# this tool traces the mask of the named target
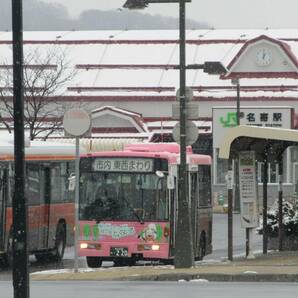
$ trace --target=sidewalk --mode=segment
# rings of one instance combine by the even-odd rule
[[[239,259],[232,262],[228,261],[208,261],[197,262],[195,268],[185,269],[175,269],[174,266],[145,266],[123,267],[116,267],[93,269],[80,269],[78,273],[74,273],[72,269],[67,269],[56,271],[37,272],[31,275],[31,280],[80,280],[131,281],[142,281],[146,280],[155,281],[172,281],[205,279],[209,281],[239,281],[298,282],[298,253],[288,252],[274,252],[266,256],[260,255],[253,260]]]

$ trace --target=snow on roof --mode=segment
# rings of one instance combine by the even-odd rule
[[[179,63],[179,30],[124,30],[122,31],[58,31],[36,32],[24,32],[24,51],[25,55],[37,48],[46,53],[50,50],[64,52],[72,67],[77,69],[77,75],[64,89],[56,91],[68,97],[104,98],[109,96],[115,100],[122,96],[129,100],[136,96],[160,98],[164,96],[166,100],[173,100],[179,83],[179,71],[172,68]],[[269,29],[251,30],[247,29],[219,30],[206,29],[202,30],[186,30],[186,37],[188,41],[186,60],[187,64],[200,64],[206,61],[221,61],[226,67],[239,51],[246,41],[264,35],[281,40],[289,46],[294,55],[298,58],[298,29]],[[241,97],[293,98],[298,97],[297,81],[290,78],[250,78],[241,80]],[[194,98],[213,98],[224,99],[234,95],[235,90],[230,80],[222,80],[216,75],[209,75],[200,70],[187,70],[187,85],[194,88]],[[12,64],[11,32],[0,32],[0,49],[1,53],[0,66],[5,63]],[[245,86],[265,86],[291,86],[291,88],[276,90],[245,90]],[[204,90],[199,89],[205,86]],[[0,72],[4,70],[0,68]]]
[[[48,142],[36,140],[32,141],[26,139],[25,146],[25,156],[34,156],[36,157],[47,156],[49,159],[52,155],[53,159],[55,159],[60,156],[66,156],[74,158],[75,154],[75,145],[64,142]],[[0,159],[9,157],[14,155],[14,143],[13,139],[14,139],[13,135],[7,136],[6,132],[1,132],[0,151]]]
[[[126,137],[122,134],[119,138],[119,136],[110,136],[110,138],[82,138],[80,139],[80,143],[81,153],[93,152],[102,151],[108,151],[123,150],[125,145],[133,143],[140,143],[144,142],[144,140],[139,138],[130,137]],[[66,138],[62,138],[58,139],[52,139],[57,143],[62,143],[71,144],[75,145],[75,139],[71,138],[65,139]]]

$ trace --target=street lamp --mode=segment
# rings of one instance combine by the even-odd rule
[[[194,264],[194,258],[192,234],[189,209],[187,177],[186,148],[186,98],[185,94],[186,84],[186,69],[202,69],[209,73],[225,73],[226,71],[223,67],[219,69],[219,65],[213,62],[206,62],[202,64],[185,65],[185,47],[186,43],[185,38],[185,2],[191,2],[191,0],[127,0],[123,6],[124,8],[133,9],[142,9],[146,7],[151,3],[179,3],[179,51],[180,49],[179,64],[178,68],[180,76],[180,86],[179,90],[180,100],[180,160],[178,186],[179,184],[178,207],[178,215],[175,244],[175,268],[191,268]]]
[[[239,157],[238,157],[234,160],[235,166],[235,192],[234,209],[236,212],[240,212],[240,198],[239,179]],[[231,83],[236,86],[236,93],[237,91],[236,100],[236,121],[238,127],[240,124],[241,113],[240,112],[240,83],[239,78],[235,78],[231,80]]]
[[[217,61],[207,61],[202,64],[190,64],[185,67],[187,69],[203,69],[204,72],[210,74],[218,75],[222,75],[227,73],[227,69],[225,67],[221,62]]]
[[[186,152],[186,106],[185,89],[186,85],[185,66],[185,2],[191,2],[191,0],[127,0],[123,6],[124,8],[135,9],[141,9],[147,7],[149,3],[179,3],[179,39],[180,61],[179,65],[180,81],[180,151],[179,182],[178,209],[177,232],[175,242],[175,268],[191,268],[194,264],[194,257],[190,218],[189,211],[187,177]]]
[[[240,184],[239,177],[239,154],[235,160],[234,159],[235,165],[235,182],[236,180],[235,189],[235,201],[234,210],[238,212],[240,212],[240,191],[239,182]],[[236,100],[237,104],[236,108],[237,114],[236,118],[237,120],[237,126],[241,125],[240,124],[241,113],[240,110],[240,83],[239,78],[231,79],[231,83],[236,86],[237,94]],[[250,255],[249,254],[249,244],[250,240],[249,233],[250,229],[246,227],[246,256]]]
[[[123,6],[124,8],[133,9],[143,9],[147,7],[149,3],[177,3],[182,2],[186,3],[187,2],[191,2],[191,0],[181,0],[183,1],[179,0],[127,0]]]
[[[239,78],[236,78],[231,80],[231,83],[236,86],[237,93],[236,102],[237,104],[236,109],[237,117],[236,115],[237,126],[241,125],[240,124],[240,117],[241,119],[240,110],[240,83]]]

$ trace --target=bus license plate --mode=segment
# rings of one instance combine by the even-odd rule
[[[125,257],[129,256],[128,255],[128,248],[122,247],[111,247],[110,250],[110,256]]]

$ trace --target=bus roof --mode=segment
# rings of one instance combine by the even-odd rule
[[[122,151],[108,151],[92,152],[87,154],[83,154],[82,157],[137,157],[158,158],[167,159],[170,164],[178,164],[180,159],[180,146],[176,143],[138,143],[136,144],[132,144],[126,145]],[[195,154],[192,153],[192,149],[189,145],[187,148],[187,155],[188,163],[197,164],[211,164],[211,157],[207,155]]]
[[[71,144],[58,143],[43,141],[31,141],[25,140],[25,158],[28,160],[41,160],[64,159],[75,159],[75,145]],[[10,160],[14,159],[14,144],[13,137],[10,139],[1,139],[0,144],[0,160]]]
[[[134,144],[128,144],[124,146],[124,150],[132,151],[145,152],[161,152],[176,153],[180,153],[180,145],[176,143],[136,143]],[[187,149],[187,153],[192,153],[192,149],[191,146],[187,146],[186,151]]]

